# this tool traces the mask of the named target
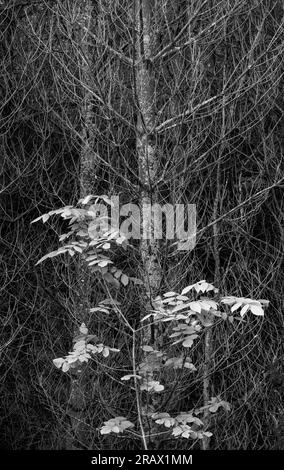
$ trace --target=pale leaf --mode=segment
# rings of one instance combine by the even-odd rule
[[[233,312],[240,308],[243,304],[243,303],[244,302],[240,301],[236,303],[231,307],[231,312]]]
[[[250,306],[251,305],[247,304],[243,306],[240,312],[240,316],[243,317],[248,310],[249,310]]]
[[[105,347],[102,352],[102,353],[104,357],[108,357],[109,355],[109,349],[106,347]]]
[[[61,368],[62,364],[65,362],[63,358],[57,358],[53,360],[53,362],[55,366],[55,367],[60,368]]]
[[[127,381],[131,379],[131,378],[135,378],[139,379],[143,378],[139,375],[129,374],[130,375],[126,375],[122,377],[121,378],[122,381]]]
[[[230,296],[228,296],[224,298],[221,301],[221,303],[223,303],[227,305],[233,305],[238,299],[236,297]]]
[[[85,324],[86,323],[82,323],[79,329],[80,333],[85,334],[83,335],[87,335],[88,333],[88,329]]]
[[[254,315],[259,316],[264,316],[264,311],[262,307],[260,306],[250,305],[252,306],[248,306],[250,307],[250,310]]]
[[[181,295],[184,295],[188,293],[194,286],[195,285],[191,285],[186,287],[182,290]]]
[[[146,352],[152,352],[153,350],[154,349],[150,346],[146,345],[145,346],[141,346],[141,349]]]
[[[112,261],[111,261],[107,259],[108,260],[103,260],[98,263],[98,266],[103,267],[107,266],[107,265],[112,263]]]
[[[177,295],[175,292],[168,292],[162,295],[165,297],[173,297]]]
[[[122,275],[120,279],[121,283],[125,286],[127,286],[129,282],[129,279],[127,275],[123,274]]]
[[[189,305],[191,309],[192,310],[196,312],[201,313],[201,306],[199,302],[195,301],[191,302],[190,301]]]
[[[106,426],[105,426],[100,430],[100,434],[105,435],[103,434],[108,434],[112,432],[112,429],[110,427]]]

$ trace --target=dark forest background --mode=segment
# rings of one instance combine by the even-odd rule
[[[264,319],[250,318],[236,326],[222,322],[212,330],[213,351],[210,372],[212,389],[232,405],[231,414],[221,413],[211,421],[211,449],[283,449],[284,422],[283,309],[283,235],[284,71],[284,9],[282,0],[174,0],[152,1],[151,22],[152,58],[144,57],[152,88],[154,126],[151,135],[155,148],[156,170],[155,190],[159,202],[197,204],[197,246],[190,252],[171,252],[166,243],[160,246],[161,287],[163,291],[182,289],[185,285],[204,279],[216,284],[224,294],[270,300]],[[134,4],[131,0],[55,1],[29,1],[11,0],[0,4],[0,138],[1,218],[0,415],[0,439],[2,449],[63,449],[69,428],[68,415],[69,378],[54,367],[52,360],[68,351],[72,342],[76,304],[80,290],[77,260],[57,257],[35,267],[37,260],[58,246],[58,235],[64,230],[64,222],[56,220],[44,224],[29,224],[34,218],[53,209],[76,203],[83,193],[119,195],[121,203],[138,203],[141,191],[137,159],[138,114],[137,79],[141,71],[137,65],[137,37],[141,32],[135,25]],[[118,382],[119,373],[125,366],[128,356],[127,338],[119,331],[115,321],[99,316],[90,321],[104,338],[116,340],[122,352],[118,357],[109,358],[106,369],[99,362],[89,384],[86,418],[89,431],[87,448],[139,448],[140,443],[126,436],[114,438],[100,435],[97,429],[101,422],[115,415],[135,414],[133,400]],[[201,402],[203,350],[200,346],[192,352],[198,371],[182,379],[174,399],[176,410]],[[129,320],[140,314],[139,286],[129,286],[117,294]],[[140,259],[135,250],[131,255],[121,255],[119,261],[128,274],[135,276]],[[194,442],[167,439],[160,448],[194,448]],[[93,305],[103,298],[101,282],[91,279],[92,291],[90,301]]]

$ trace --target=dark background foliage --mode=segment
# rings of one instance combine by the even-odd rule
[[[284,379],[283,360],[283,163],[284,141],[283,33],[284,15],[282,2],[266,0],[245,1],[215,0],[205,2],[194,0],[189,8],[186,2],[157,2],[153,26],[157,34],[157,57],[153,64],[157,124],[154,137],[158,149],[160,202],[196,203],[199,231],[196,248],[188,253],[172,253],[167,246],[161,246],[162,290],[179,289],[200,279],[216,282],[224,294],[271,300],[263,320],[250,318],[235,326],[219,322],[213,330],[214,348],[210,373],[214,391],[232,404],[231,416],[221,414],[212,421],[212,449],[262,449],[283,448],[284,413],[283,408]],[[80,195],[81,160],[86,126],[82,104],[91,87],[92,130],[94,163],[88,172],[94,194],[120,195],[122,202],[136,202],[140,191],[136,158],[136,131],[137,109],[132,59],[134,54],[131,1],[93,2],[93,25],[89,32],[86,49],[82,49],[79,1],[22,2],[15,0],[0,6],[1,107],[0,136],[1,174],[1,245],[0,390],[0,435],[2,448],[23,449],[61,449],[67,427],[68,378],[55,369],[52,359],[66,353],[71,345],[78,284],[76,261],[57,257],[35,267],[39,258],[56,247],[63,227],[60,221],[29,225],[33,219],[48,211],[77,201]],[[121,332],[119,323],[99,317],[93,320],[95,330],[121,347],[121,356],[109,361],[107,367],[96,363],[96,372],[90,381],[92,399],[88,405],[88,422],[92,448],[139,448],[140,443],[125,437],[116,440],[98,435],[97,426],[114,415],[135,414],[133,398],[118,382],[129,356],[129,339]],[[173,399],[169,398],[166,409],[178,411],[201,402],[203,351],[200,345],[192,354],[198,370],[180,381]],[[118,293],[129,319],[139,318],[139,285]],[[129,255],[119,255],[122,266],[134,276],[139,256],[135,250]],[[188,441],[161,441],[161,448],[188,448]],[[88,81],[82,73],[82,59],[87,49],[90,74]],[[103,296],[100,285],[93,280],[94,306]],[[158,55],[171,41],[176,48]],[[220,217],[217,233],[211,222]],[[187,29],[188,15],[192,18]]]

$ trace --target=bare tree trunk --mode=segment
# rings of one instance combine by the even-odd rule
[[[81,111],[82,127],[81,131],[83,144],[82,147],[80,163],[80,198],[92,193],[95,173],[95,161],[93,125],[93,114],[91,98],[91,93],[86,91],[86,87],[90,89],[92,85],[90,65],[91,66],[87,42],[92,19],[92,5],[90,0],[81,1],[79,14],[80,22],[76,38],[78,46],[78,61],[80,76],[80,81],[82,85],[82,106]],[[88,401],[88,372],[85,364],[82,364],[75,369],[72,370],[69,401],[69,407],[70,427],[66,444],[66,448],[70,450],[88,448],[88,427],[86,421],[86,413]],[[79,333],[79,326],[83,323],[88,324],[89,317],[90,275],[82,260],[78,260],[77,273],[77,301],[74,321],[75,323],[73,338],[74,340]]]
[[[158,196],[155,184],[157,177],[158,166],[156,138],[154,133],[155,103],[154,83],[153,70],[151,60],[154,46],[153,27],[153,6],[151,0],[135,0],[135,8],[137,33],[136,42],[136,51],[138,63],[136,70],[136,88],[138,104],[137,139],[136,141],[140,180],[143,185],[140,198],[141,209],[143,210],[143,238],[141,241],[141,254],[143,270],[143,277],[149,299],[151,301],[159,289],[161,277],[161,272],[158,260],[158,253],[159,249],[158,240],[154,240],[152,214],[147,212],[147,208],[151,205],[157,202]]]
[[[158,259],[159,253],[159,241],[154,239],[154,233],[151,206],[158,201],[158,193],[155,185],[157,177],[158,165],[156,136],[153,132],[155,121],[155,99],[153,66],[151,62],[155,45],[155,38],[153,32],[153,10],[154,6],[152,0],[135,0],[135,11],[136,39],[135,43],[137,64],[135,72],[136,90],[138,113],[136,136],[136,145],[140,180],[143,187],[140,194],[140,204],[143,221],[143,237],[140,245],[142,265],[142,276],[146,292],[142,304],[144,309],[143,316],[151,310],[151,302],[158,292],[161,281],[161,270]],[[153,328],[144,327],[143,344],[148,344],[155,341]],[[147,423],[146,415],[148,411],[149,401],[142,404],[142,413]],[[150,428],[146,425],[146,432],[150,433]]]

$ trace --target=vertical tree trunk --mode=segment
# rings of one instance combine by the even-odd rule
[[[78,62],[80,81],[82,88],[82,105],[81,112],[82,126],[81,130],[83,142],[80,161],[80,198],[90,194],[93,190],[95,170],[95,161],[93,125],[93,114],[91,98],[91,93],[86,91],[86,87],[90,89],[92,85],[90,65],[91,65],[87,42],[92,19],[92,5],[90,0],[81,1],[79,9],[79,24],[76,39],[78,46]],[[69,405],[70,427],[66,444],[66,448],[71,450],[88,448],[88,436],[86,418],[86,414],[88,399],[88,386],[87,369],[85,364],[82,364],[75,369],[72,369],[70,388]],[[78,260],[77,271],[77,301],[75,315],[75,322],[73,340],[79,333],[79,326],[83,323],[88,324],[89,317],[90,275],[82,260]]]
[[[143,238],[141,241],[141,252],[143,277],[150,303],[153,298],[159,289],[161,278],[161,271],[158,260],[159,242],[154,239],[152,214],[146,210],[151,205],[157,202],[158,198],[157,190],[155,184],[157,177],[158,165],[156,135],[153,132],[154,127],[155,109],[155,98],[153,68],[151,59],[155,45],[155,39],[153,33],[153,2],[150,0],[135,0],[135,10],[137,34],[136,37],[136,54],[137,58],[136,77],[136,85],[138,113],[137,126],[137,140],[136,142],[140,181],[143,185],[140,198],[141,209],[143,212]],[[149,301],[146,308],[149,308]]]
[[[154,230],[152,217],[151,206],[158,201],[158,193],[155,185],[157,177],[158,166],[156,137],[153,131],[155,122],[155,100],[153,68],[151,61],[155,44],[153,21],[153,0],[135,0],[135,11],[136,39],[135,43],[137,64],[135,73],[137,104],[138,110],[136,136],[136,145],[140,180],[143,186],[140,195],[140,205],[143,222],[143,237],[140,245],[142,266],[142,277],[146,291],[142,300],[143,311],[142,316],[150,312],[152,308],[151,304],[159,289],[161,281],[161,270],[158,259],[159,253],[159,241],[154,239]],[[147,344],[155,342],[154,330],[146,325],[143,331],[143,343]],[[142,421],[148,423],[147,416],[151,399],[141,405]],[[145,430],[148,437],[144,445],[151,445],[149,436],[150,428],[146,423]]]

